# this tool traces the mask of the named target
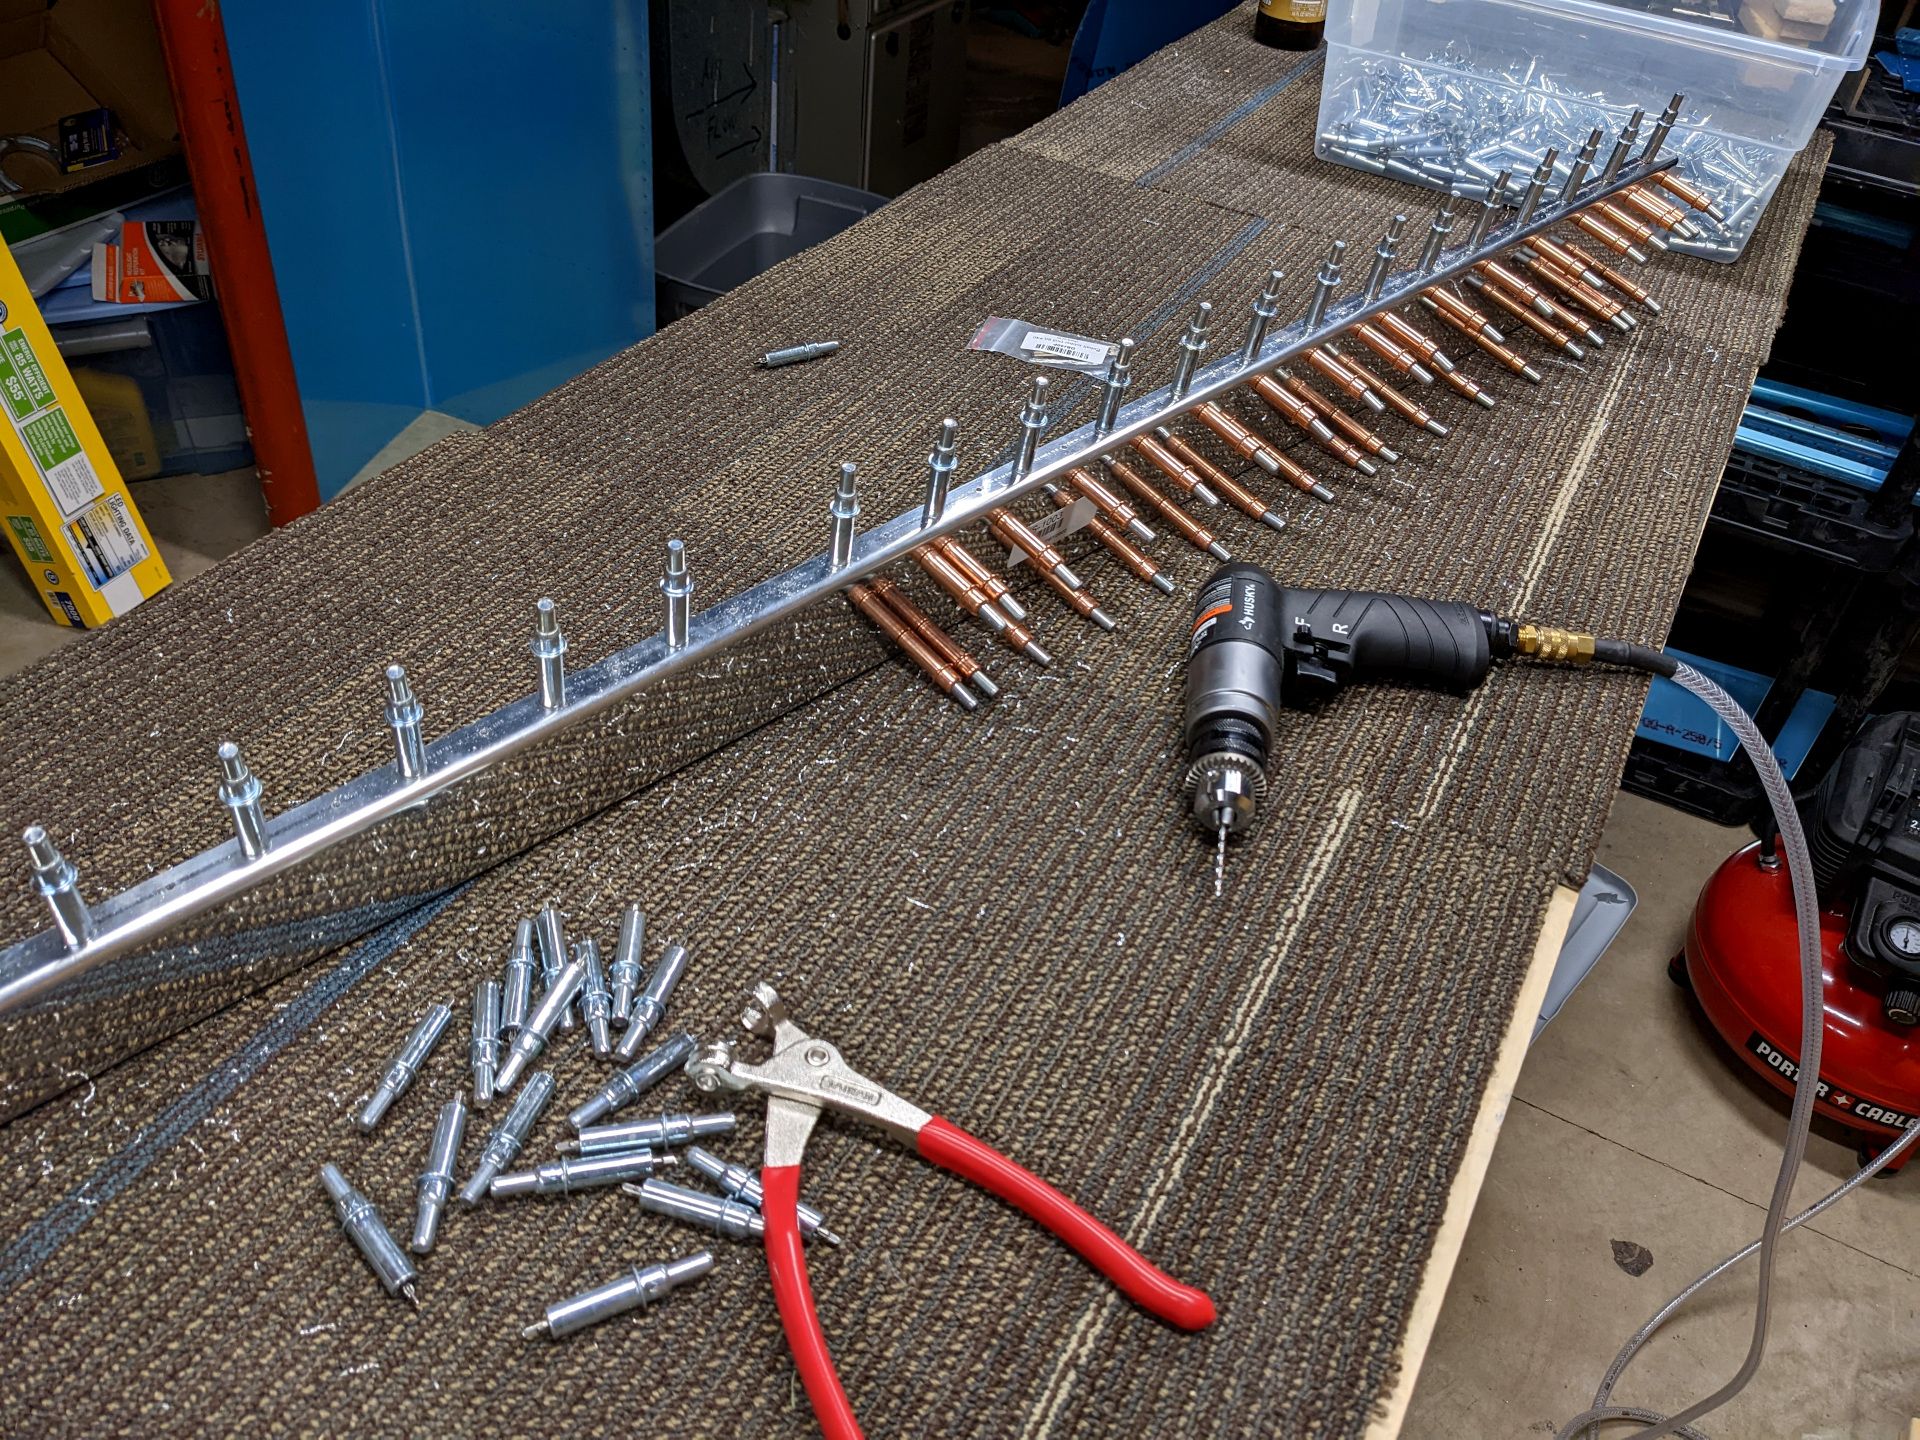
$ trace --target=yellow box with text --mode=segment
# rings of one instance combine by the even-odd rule
[[[0,524],[56,622],[93,628],[131,609],[170,583],[170,575],[10,254],[0,244]]]

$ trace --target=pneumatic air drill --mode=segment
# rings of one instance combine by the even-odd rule
[[[1630,647],[1581,635],[1502,619],[1468,604],[1373,592],[1283,587],[1257,565],[1236,563],[1217,570],[1201,588],[1190,637],[1186,693],[1185,738],[1189,764],[1182,783],[1195,825],[1215,838],[1215,892],[1222,890],[1226,839],[1251,828],[1265,792],[1267,763],[1280,709],[1314,704],[1354,681],[1381,679],[1466,691],[1483,681],[1493,660],[1521,653],[1559,661],[1624,660]]]

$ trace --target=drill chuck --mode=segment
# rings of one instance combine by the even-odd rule
[[[1185,733],[1189,764],[1183,786],[1195,826],[1223,838],[1252,825],[1265,792],[1269,754],[1280,709],[1312,704],[1356,680],[1387,679],[1459,690],[1471,689],[1484,679],[1495,655],[1513,651],[1512,625],[1470,605],[1373,592],[1283,587],[1257,565],[1238,563],[1221,567],[1201,588],[1189,641]]]
[[[1282,653],[1278,588],[1266,571],[1252,564],[1230,564],[1216,571],[1200,591],[1190,635],[1186,692],[1185,736],[1189,765],[1182,782],[1194,823],[1209,833],[1238,831],[1252,825],[1266,788],[1266,766],[1282,693]]]

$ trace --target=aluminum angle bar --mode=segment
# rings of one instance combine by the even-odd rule
[[[92,935],[71,947],[51,928],[0,950],[0,1018],[41,997],[54,986],[157,939],[182,922],[224,903],[541,741],[625,702],[643,689],[905,557],[925,540],[977,524],[988,510],[1026,495],[1208,400],[1212,400],[1381,312],[1409,303],[1423,290],[1462,276],[1480,261],[1565,220],[1571,214],[1670,167],[1673,156],[1627,166],[1612,182],[1587,184],[1576,197],[1539,209],[1526,224],[1496,224],[1473,250],[1442,251],[1433,269],[1405,268],[1388,274],[1375,299],[1357,295],[1329,306],[1317,325],[1297,321],[1270,334],[1251,361],[1238,352],[1197,370],[1182,396],[1166,384],[1121,406],[1110,431],[1097,435],[1093,421],[1041,442],[1026,473],[1016,478],[1005,462],[952,489],[942,514],[929,524],[918,506],[856,536],[848,564],[835,568],[826,551],[690,616],[685,644],[671,647],[664,630],[567,677],[563,703],[544,709],[536,693],[518,700],[427,745],[424,773],[407,780],[387,765],[267,819],[265,851],[249,858],[232,839],[92,905]]]

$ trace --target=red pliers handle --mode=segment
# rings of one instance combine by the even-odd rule
[[[915,1142],[922,1157],[977,1184],[1011,1204],[1056,1234],[1142,1308],[1183,1330],[1200,1330],[1213,1322],[1216,1312],[1210,1297],[1162,1272],[1117,1234],[1048,1183],[952,1123],[935,1116],[920,1129]],[[777,1307],[807,1394],[827,1440],[858,1440],[863,1434],[835,1370],[813,1301],[796,1213],[800,1184],[800,1165],[767,1166],[762,1169],[766,1251]]]
[[[924,1113],[848,1067],[835,1048],[794,1026],[772,988],[762,985],[747,1015],[748,1028],[775,1038],[775,1055],[763,1065],[742,1064],[723,1043],[689,1064],[689,1072],[701,1088],[763,1089],[769,1094],[767,1163],[761,1172],[766,1251],[777,1307],[806,1390],[827,1440],[858,1440],[862,1433],[834,1367],[813,1301],[796,1210],[804,1145],[821,1110],[831,1108],[869,1120],[914,1145],[922,1157],[969,1180],[1005,1200],[1056,1234],[1143,1309],[1184,1330],[1199,1330],[1211,1324],[1217,1312],[1208,1295],[1169,1276],[1053,1186],[947,1120]]]

